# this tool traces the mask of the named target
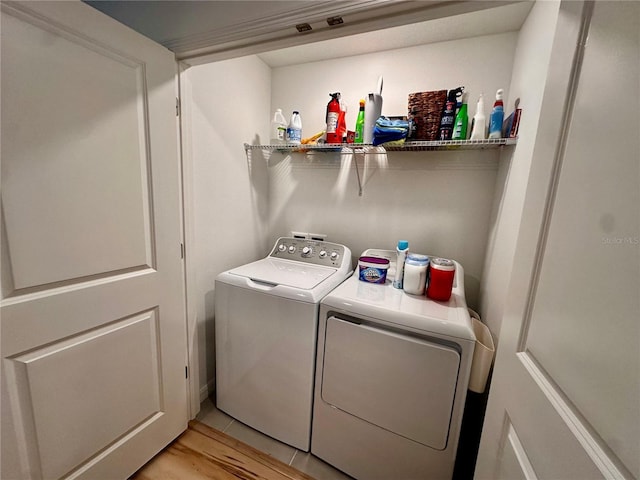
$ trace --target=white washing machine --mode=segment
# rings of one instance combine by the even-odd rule
[[[310,441],[319,302],[328,293],[347,278],[351,271],[351,252],[346,246],[328,242],[287,238],[279,238],[268,257],[220,274],[215,283],[216,407],[238,420],[272,437],[301,450],[309,451]]]
[[[451,479],[453,472],[475,341],[472,325],[465,299],[462,268],[457,262],[453,293],[448,302],[437,302],[422,296],[410,295],[392,287],[391,280],[381,285],[369,284],[359,280],[357,272],[323,299],[320,308],[315,395],[311,452],[322,459],[359,480],[386,480]],[[394,251],[368,250],[363,255],[385,256],[394,262],[396,255]],[[391,268],[387,278],[393,279]]]

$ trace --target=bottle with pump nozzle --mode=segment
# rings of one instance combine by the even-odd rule
[[[273,119],[271,123],[271,144],[280,144],[285,143],[286,137],[287,123],[285,119],[281,109],[277,109],[274,115]]]
[[[359,102],[359,109],[356,121],[355,130],[355,139],[354,143],[363,143],[364,121],[365,104],[365,100],[361,99]]]
[[[453,140],[466,140],[467,136],[468,122],[468,106],[466,102],[466,98],[467,94],[465,92],[461,97],[461,105],[455,119],[454,127],[452,137]]]
[[[397,246],[396,250],[397,254],[395,276],[392,284],[394,288],[401,289],[403,288],[404,271],[405,263],[407,255],[409,249],[409,245],[408,241],[404,240],[399,240]]]
[[[473,118],[472,127],[470,138],[472,140],[482,140],[486,138],[486,119],[484,111],[484,105],[483,94],[480,94],[477,104],[476,112]]]
[[[300,115],[298,111],[293,111],[287,130],[287,142],[294,144],[300,144],[302,136],[302,121]]]
[[[490,118],[489,131],[489,138],[501,138],[502,134],[502,126],[504,117],[503,94],[503,89],[498,89],[496,93],[496,98]]]

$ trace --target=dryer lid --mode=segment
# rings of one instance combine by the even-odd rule
[[[314,265],[306,263],[270,258],[266,258],[261,260],[235,268],[229,271],[230,274],[245,277],[255,281],[274,285],[280,285],[305,290],[311,290],[336,273],[335,268]]]

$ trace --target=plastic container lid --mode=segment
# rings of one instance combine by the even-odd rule
[[[408,241],[404,240],[399,240],[398,243],[398,249],[402,250],[407,249],[409,245]]]
[[[359,258],[359,265],[369,264],[371,266],[375,266],[381,268],[388,268],[390,263],[388,259],[379,257],[369,256],[363,256]]]
[[[445,271],[455,271],[455,264],[452,260],[441,258],[432,258],[431,261],[431,268],[433,269]]]
[[[429,257],[426,255],[411,253],[407,256],[406,262],[407,264],[419,266],[424,266],[428,265],[429,261]]]

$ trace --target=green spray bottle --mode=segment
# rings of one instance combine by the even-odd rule
[[[462,104],[457,114],[455,119],[453,132],[452,136],[452,140],[467,140],[468,116],[468,107],[466,101],[467,93],[465,92],[462,96]]]
[[[355,128],[355,139],[354,143],[359,143],[357,144],[363,143],[364,121],[365,104],[365,100],[361,99],[359,102],[359,111],[357,117]]]

